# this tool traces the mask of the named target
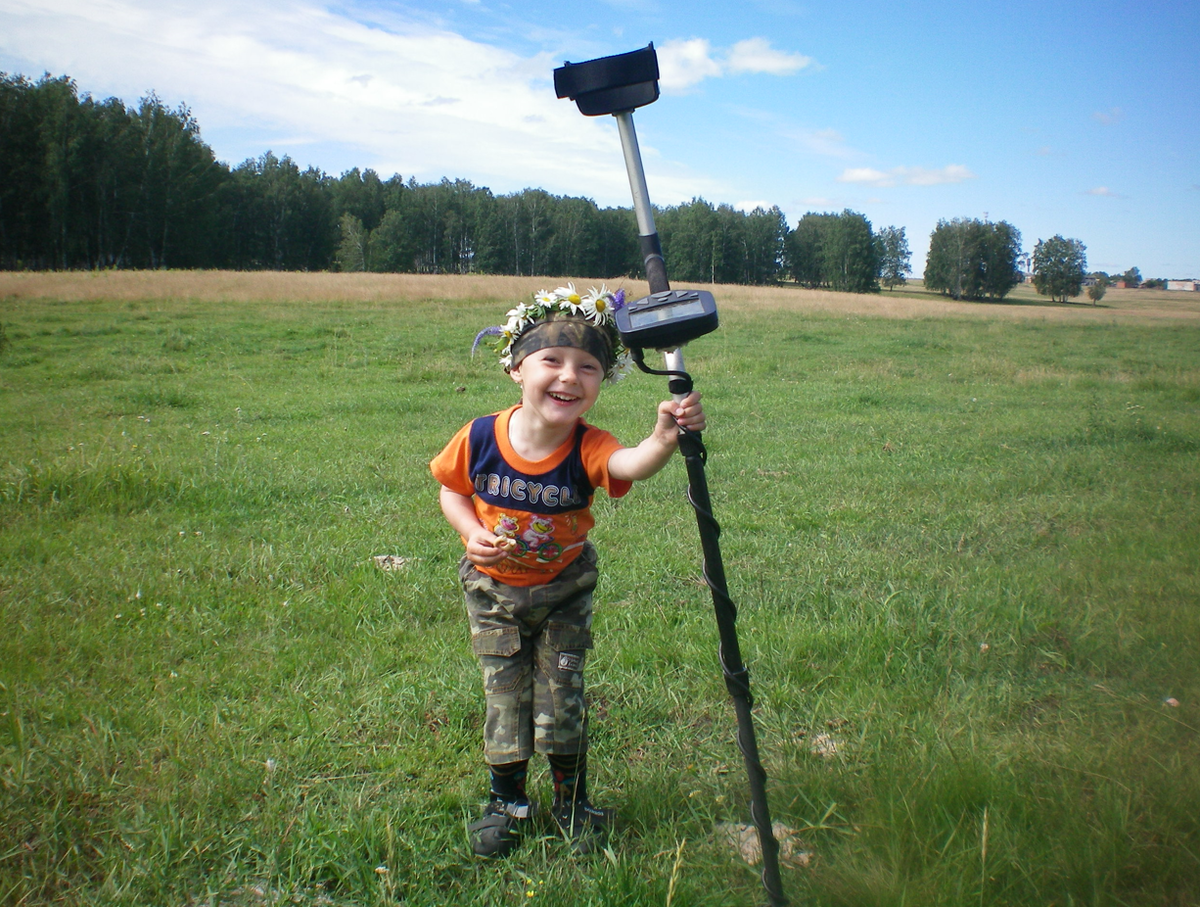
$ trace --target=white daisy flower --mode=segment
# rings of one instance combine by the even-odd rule
[[[578,314],[582,299],[573,282],[564,287],[556,289],[555,294],[559,299],[559,306],[574,314]]]
[[[581,307],[584,315],[597,326],[602,326],[606,320],[612,317],[612,301],[609,295],[590,295],[583,298]]]
[[[607,379],[613,383],[623,379],[635,370],[635,366],[631,356],[628,352],[623,352],[618,358]]]

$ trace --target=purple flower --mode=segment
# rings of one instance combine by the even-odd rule
[[[478,347],[484,338],[490,336],[499,336],[502,332],[501,326],[491,326],[480,331],[475,338],[471,348],[471,354],[474,355]]]
[[[619,311],[625,307],[625,292],[623,288],[618,288],[613,295],[613,311]]]

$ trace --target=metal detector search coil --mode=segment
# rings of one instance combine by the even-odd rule
[[[567,62],[553,72],[557,98],[568,98],[575,101],[580,112],[587,116],[598,116],[633,110],[654,102],[659,97],[657,56],[652,41],[647,47],[631,52],[574,64]]]
[[[631,349],[675,349],[683,344],[713,331],[718,327],[718,315],[713,294],[707,291],[680,289],[655,293],[629,303],[615,312],[616,325],[624,344]]]

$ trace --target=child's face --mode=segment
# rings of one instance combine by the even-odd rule
[[[522,401],[528,416],[535,416],[549,425],[571,425],[592,407],[597,400],[604,377],[603,366],[596,357],[580,349],[565,346],[544,348],[529,354],[511,372],[512,377],[522,388]]]

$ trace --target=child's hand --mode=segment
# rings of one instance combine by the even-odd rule
[[[683,400],[679,402],[672,400],[665,401],[659,405],[659,429],[675,433],[677,425],[694,432],[703,432],[706,426],[706,420],[699,393],[694,391]]]
[[[620,448],[612,454],[608,464],[610,477],[623,481],[639,481],[650,477],[662,469],[678,448],[681,427],[694,432],[702,432],[707,425],[699,394],[693,392],[681,401],[668,400],[658,404],[657,419],[652,433],[634,448]]]
[[[497,536],[481,527],[479,531],[468,537],[466,545],[466,555],[469,561],[477,566],[492,566],[509,557],[511,552],[516,548],[516,540],[503,536]]]

